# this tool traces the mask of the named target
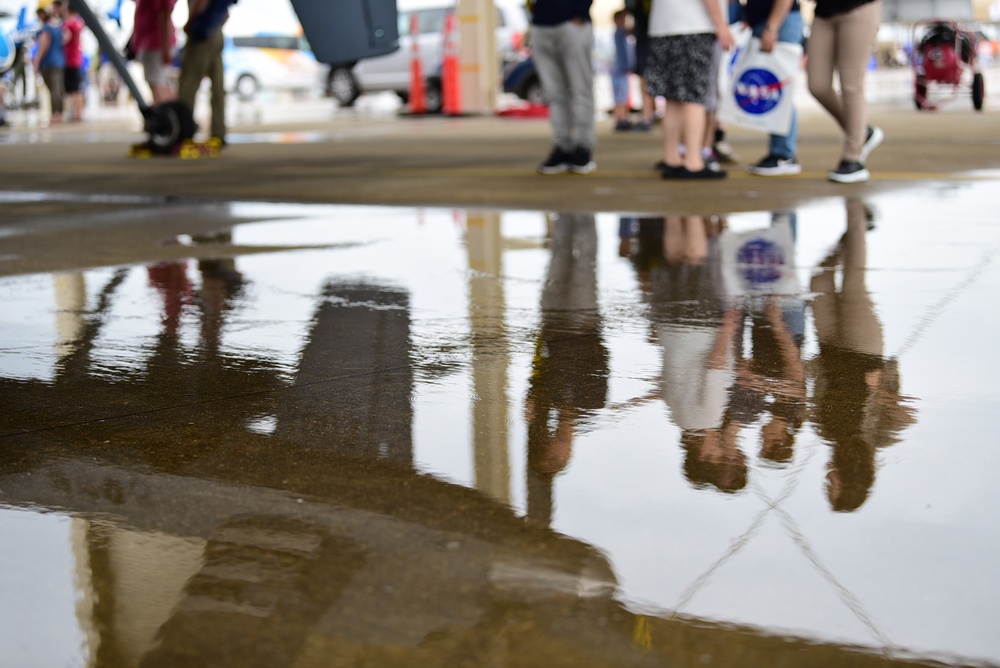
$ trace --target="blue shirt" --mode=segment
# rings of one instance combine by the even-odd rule
[[[50,44],[39,65],[41,69],[48,68],[65,68],[65,62],[62,32],[61,28],[46,23],[39,32],[39,37],[43,32],[49,34],[50,38]]]

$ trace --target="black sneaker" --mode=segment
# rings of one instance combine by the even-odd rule
[[[861,162],[841,161],[835,170],[828,173],[828,179],[835,182],[848,184],[867,181],[870,177],[870,173]]]
[[[568,167],[571,172],[578,174],[585,174],[593,172],[596,168],[596,164],[592,158],[592,154],[590,149],[582,146],[578,146],[569,157]]]
[[[618,120],[615,124],[614,128],[616,132],[628,131],[632,130],[634,126],[632,122],[627,120]]]
[[[679,174],[684,170],[683,166],[673,166],[669,165],[663,161],[660,161],[657,165],[657,169],[663,179],[670,179],[679,178]]]
[[[553,148],[549,156],[537,169],[539,173],[548,175],[566,173],[570,168],[570,155],[559,146]]]
[[[865,163],[872,152],[881,145],[885,137],[884,133],[878,126],[868,126],[867,131],[866,138],[861,150],[860,157],[860,162]]]
[[[790,158],[786,158],[778,155],[770,154],[755,164],[749,166],[748,171],[752,174],[764,176],[793,175],[801,173],[802,169],[801,166],[794,157]]]
[[[691,180],[710,180],[723,179],[727,177],[727,172],[723,170],[713,170],[707,166],[699,171],[692,171],[683,166],[676,167],[669,177],[665,173],[661,176],[666,179]]]

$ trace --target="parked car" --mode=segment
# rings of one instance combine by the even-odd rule
[[[532,103],[541,104],[545,103],[542,87],[532,58],[530,56],[523,59],[507,63],[504,68],[503,87],[503,92],[515,94],[522,99]]]
[[[260,89],[265,88],[299,91],[315,90],[322,77],[323,66],[317,62],[307,41],[302,36],[288,35],[259,34],[250,36],[227,36],[223,50],[224,82],[226,90],[236,93],[241,99],[252,99]]]
[[[327,78],[326,93],[343,106],[350,106],[361,94],[388,91],[395,92],[402,100],[407,101],[410,86],[413,40],[410,31],[412,17],[416,16],[418,25],[417,46],[420,55],[421,69],[427,79],[425,85],[427,108],[433,112],[441,108],[440,69],[443,53],[443,30],[446,16],[454,10],[454,0],[398,0],[398,12],[400,47],[398,51],[384,56],[331,66]],[[528,25],[528,18],[522,0],[496,0],[496,44],[500,61],[512,60],[518,57]]]

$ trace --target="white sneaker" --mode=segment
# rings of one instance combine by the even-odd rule
[[[828,179],[835,182],[847,184],[863,182],[869,180],[870,174],[867,168],[861,162],[854,162],[842,161],[835,170],[828,173]]]
[[[862,147],[860,155],[860,162],[865,163],[872,152],[882,144],[885,138],[884,132],[878,126],[869,126],[867,130],[866,139]]]
[[[801,173],[802,168],[795,158],[785,158],[772,154],[767,156],[759,162],[748,167],[748,171],[752,174],[764,176],[793,175]]]

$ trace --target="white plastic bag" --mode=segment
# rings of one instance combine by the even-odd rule
[[[739,55],[724,93],[721,97],[718,114],[719,120],[777,135],[787,135],[791,127],[795,88],[801,65],[803,51],[800,45],[778,42],[772,52],[767,53],[760,51],[760,40],[754,37]]]

